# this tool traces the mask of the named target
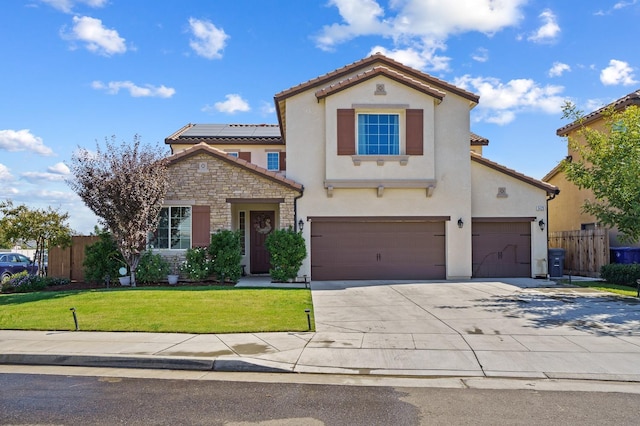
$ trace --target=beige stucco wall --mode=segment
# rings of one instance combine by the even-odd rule
[[[547,224],[547,194],[545,190],[537,188],[523,181],[499,172],[476,162],[472,162],[471,172],[472,180],[472,209],[474,218],[503,218],[535,217],[531,224],[532,277],[547,275],[547,226],[543,232],[537,223],[542,219]],[[505,188],[506,197],[498,197],[499,188]]]
[[[471,214],[471,178],[469,148],[469,101],[449,93],[442,103],[434,106],[433,98],[415,92],[384,77],[377,77],[318,101],[312,90],[288,98],[286,110],[288,159],[287,173],[288,177],[303,184],[305,188],[304,196],[298,201],[298,215],[302,218],[309,216],[452,216],[446,227],[447,277],[452,278],[467,278],[471,276],[471,239],[470,228],[458,229],[456,222],[461,217],[470,222]],[[412,156],[405,166],[386,162],[382,166],[372,163],[355,166],[349,156],[338,158],[336,147],[334,122],[337,108],[351,108],[352,104],[374,103],[401,104],[411,108],[425,108],[424,132],[427,142],[424,158]],[[378,179],[382,176],[391,179],[436,179],[436,187],[431,197],[427,197],[427,188],[385,188],[382,197],[378,197],[377,188],[351,189],[347,188],[335,189],[332,198],[328,196],[323,181],[336,176],[354,179]],[[379,82],[386,85],[387,96],[372,96]],[[306,258],[300,273],[310,275],[311,258]],[[306,225],[303,233],[310,253],[310,226]],[[434,118],[428,118],[431,110]]]

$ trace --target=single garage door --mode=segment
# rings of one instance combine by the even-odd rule
[[[488,222],[474,221],[472,225],[472,276],[480,278],[519,277],[531,277],[531,221],[523,222]]]
[[[311,245],[312,279],[317,280],[409,279],[444,279],[446,275],[445,262],[445,230],[444,221],[424,222],[388,221],[384,222],[366,221],[315,221],[311,222]]]

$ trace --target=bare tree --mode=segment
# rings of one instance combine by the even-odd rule
[[[161,208],[169,185],[167,171],[168,160],[159,146],[142,145],[140,137],[136,134],[132,144],[122,143],[117,145],[114,137],[105,140],[104,151],[97,143],[95,153],[81,147],[73,156],[71,169],[75,179],[67,182],[70,186],[96,215],[100,221],[112,234],[129,268],[131,275],[131,284],[135,287],[135,274],[142,252],[146,246],[148,232],[153,232],[157,225]]]

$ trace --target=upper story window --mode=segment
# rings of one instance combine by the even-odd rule
[[[238,158],[239,156],[239,152],[227,152],[227,154],[233,157]]]
[[[361,113],[357,115],[357,142],[359,155],[400,155],[400,121],[399,114],[383,114]]]
[[[172,206],[170,207],[163,207],[160,212],[160,217],[157,229],[154,233],[149,236],[149,247],[159,249],[186,249],[191,248],[192,207],[182,207]]]
[[[279,171],[280,169],[280,153],[278,152],[267,152],[267,170],[272,171]]]

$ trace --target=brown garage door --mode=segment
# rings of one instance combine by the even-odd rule
[[[498,277],[531,277],[531,222],[480,222],[474,221],[472,227],[472,275],[479,278]]]
[[[444,279],[446,275],[445,264],[445,241],[444,222],[331,222],[313,221],[311,225],[311,246],[312,280],[400,279]]]

